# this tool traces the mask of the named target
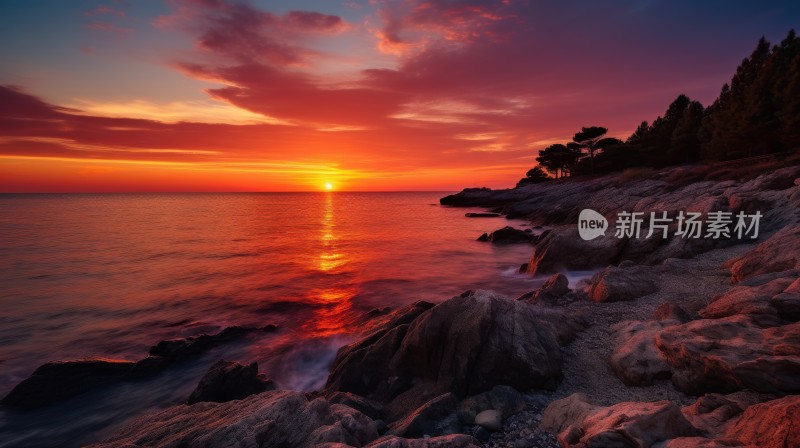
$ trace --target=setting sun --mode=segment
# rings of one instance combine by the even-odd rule
[[[324,186],[326,190],[330,191],[333,190],[333,184],[329,182],[326,182]]]

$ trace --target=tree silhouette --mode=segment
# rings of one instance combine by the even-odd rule
[[[548,171],[554,174],[556,178],[564,177],[568,173],[571,168],[577,161],[581,152],[562,144],[553,144],[540,151],[536,161]]]
[[[573,136],[573,142],[567,146],[571,149],[580,151],[582,153],[585,149],[587,152],[582,156],[588,156],[590,160],[590,170],[593,175],[594,171],[594,158],[597,151],[612,145],[616,145],[621,142],[614,138],[602,138],[608,132],[607,128],[601,127],[594,126],[590,127],[583,127],[581,131],[577,133]]]

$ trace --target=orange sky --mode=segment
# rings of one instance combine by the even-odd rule
[[[99,3],[83,0],[50,3],[48,7],[2,3],[0,14],[0,192],[169,191],[320,191],[329,181],[336,190],[454,190],[474,186],[511,187],[533,164],[538,149],[567,139],[583,125],[608,126],[610,135],[625,138],[642,120],[655,118],[681,92],[708,104],[762,34],[784,35],[797,14],[790,4],[742,5],[721,9],[720,4],[696,5],[691,2],[624,2],[611,6],[587,2],[565,5],[519,0],[490,1],[462,0],[286,1],[183,0]]]

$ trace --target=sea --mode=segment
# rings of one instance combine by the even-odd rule
[[[465,218],[467,212],[480,210],[439,206],[439,199],[447,192],[318,193],[12,194],[0,195],[0,397],[46,362],[95,357],[136,361],[147,356],[149,348],[160,340],[216,333],[229,326],[278,326],[278,331],[255,333],[239,341],[223,344],[197,358],[148,379],[94,390],[50,407],[23,412],[0,407],[0,447],[77,446],[99,440],[135,416],[186,401],[201,376],[217,359],[259,364],[259,370],[283,389],[311,391],[322,387],[338,348],[355,340],[364,329],[364,318],[371,310],[398,307],[420,300],[440,302],[471,289],[490,289],[515,297],[536,288],[542,280],[518,273],[519,265],[529,260],[533,246],[522,244],[501,246],[475,241],[480,234],[509,225],[524,229],[529,223],[501,218]]]

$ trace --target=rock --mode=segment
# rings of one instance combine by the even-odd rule
[[[800,225],[791,225],[781,229],[769,238],[739,258],[730,263],[732,282],[740,282],[748,278],[767,273],[785,271],[791,269],[800,269]]]
[[[115,383],[124,379],[134,366],[134,362],[94,358],[81,360],[49,362],[36,369],[31,376],[21,382],[10,391],[2,400],[2,404],[22,409],[31,409],[44,406],[73,397],[82,393]]]
[[[466,212],[465,217],[472,218],[484,218],[498,217],[502,216],[498,213],[467,213]]]
[[[390,418],[397,418],[434,397],[450,392],[460,397],[478,394],[501,384],[524,390],[535,388],[554,388],[561,376],[561,357],[557,331],[531,306],[488,291],[468,291],[420,314],[408,324],[387,329],[378,337],[371,336],[340,351],[335,359],[326,389],[352,392],[383,402],[392,402],[388,409]]]
[[[376,420],[383,418],[383,409],[381,404],[363,397],[350,393],[337,391],[327,395],[326,397],[329,402],[333,404],[342,404],[354,409]]]
[[[522,263],[519,268],[518,271],[518,273],[522,274],[527,272],[528,270],[528,263]]]
[[[542,303],[546,304],[557,305],[564,296],[570,292],[568,279],[561,273],[553,275],[546,280],[538,290],[532,291],[521,296],[517,300],[527,301],[533,303]]]
[[[394,436],[386,436],[374,441],[364,448],[478,448],[478,443],[472,436],[461,434],[454,434],[445,436],[425,438],[423,439],[407,439]]]
[[[728,438],[735,439],[748,446],[767,447],[800,447],[800,396],[794,395],[751,406],[747,408],[738,420],[728,426],[725,434]]]
[[[702,396],[693,404],[682,408],[682,413],[693,426],[698,429],[707,437],[717,437],[723,433],[726,425],[734,418],[742,413],[743,409],[738,402],[720,394],[707,394]]]
[[[482,442],[486,442],[490,440],[491,436],[491,432],[486,428],[480,425],[476,425],[473,431],[473,436],[478,440]]]
[[[489,234],[483,233],[478,239],[478,241],[482,241],[491,242],[495,244],[522,243],[530,243],[536,239],[536,236],[531,233],[531,232],[518,229],[508,226],[494,231]]]
[[[599,267],[603,267],[613,263],[619,256],[625,243],[625,239],[617,238],[612,235],[602,236],[590,241],[583,241],[578,234],[576,225],[557,228],[539,237],[534,248],[534,252],[529,263],[528,272],[531,276],[540,273],[550,273],[562,270],[584,270]]]
[[[625,268],[610,266],[595,274],[590,282],[590,299],[596,302],[609,302],[630,300],[645,296],[657,291],[658,286],[651,269],[646,266],[640,266]]]
[[[220,343],[229,342],[242,337],[247,334],[254,332],[257,329],[248,327],[233,326],[226,328],[219,333],[211,335],[206,334],[192,337],[167,340],[161,341],[150,349],[150,356],[159,356],[171,360],[181,360],[204,352]]]
[[[691,317],[688,312],[679,305],[673,302],[664,302],[657,307],[650,319],[656,321],[673,321],[683,323],[690,321]]]
[[[580,396],[575,395],[553,403],[545,410],[541,426],[552,430],[562,428],[558,435],[559,441],[563,447],[607,447],[616,446],[649,447],[661,442],[680,437],[698,436],[698,432],[683,415],[677,405],[668,401],[662,401],[649,403],[625,402],[602,408],[592,406],[582,401]],[[556,416],[564,416],[563,424],[556,423]]]
[[[712,299],[711,303],[698,312],[701,318],[714,319],[737,315],[747,315],[755,322],[762,326],[773,326],[780,325],[784,317],[793,321],[792,304],[796,296],[790,292],[783,294],[792,283],[797,280],[797,273],[793,271],[784,271],[778,276],[770,274],[772,280],[752,286],[745,286],[745,282]]]
[[[580,393],[575,393],[563,399],[553,401],[545,408],[540,425],[542,429],[558,434],[572,425],[581,423],[586,417],[599,408],[599,407],[589,404],[585,395]]]
[[[666,327],[656,337],[656,345],[673,371],[672,380],[676,387],[690,394],[698,394],[706,392],[726,392],[747,388],[758,392],[785,394],[800,393],[800,322],[771,328],[763,328],[754,324],[748,316],[737,315],[718,319],[701,319],[678,325]]]
[[[302,392],[282,391],[268,391],[257,395],[252,395],[242,400],[219,403],[210,402],[175,406],[141,416],[115,430],[111,438],[92,446],[98,448],[129,446],[156,446],[194,448],[207,447],[223,448],[267,446],[306,447],[327,443],[342,443],[353,446],[365,446],[378,436],[371,420],[354,410],[342,405],[331,405],[323,398],[309,400]]]
[[[326,390],[333,391],[351,392],[363,396],[369,395],[381,399],[392,398],[398,394],[397,389],[402,389],[405,385],[391,379],[396,376],[390,366],[390,362],[398,350],[409,325],[421,314],[435,305],[420,301],[392,312],[383,323],[357,342],[340,348],[333,363],[326,385]]]
[[[649,321],[645,322],[637,321],[625,321],[613,326],[613,338],[616,346],[609,359],[609,364],[617,377],[629,386],[636,386],[651,385],[657,380],[670,378],[672,372],[661,352],[656,346],[656,336],[662,331],[665,326],[676,323],[675,321]]]
[[[491,431],[498,431],[502,430],[502,417],[500,412],[496,410],[486,410],[478,413],[475,417],[475,424],[479,425]]]
[[[403,419],[390,426],[389,433],[398,436],[413,438],[451,434],[456,432],[461,428],[455,412],[458,402],[456,396],[451,393],[446,393],[427,402],[409,414]]]
[[[502,385],[497,385],[489,391],[466,398],[459,403],[458,416],[462,423],[469,425],[475,424],[475,416],[479,413],[486,410],[496,410],[500,413],[502,420],[510,416],[525,409],[526,405],[524,398],[516,389]]]
[[[247,366],[234,362],[219,360],[210,367],[188,399],[188,404],[200,402],[223,402],[240,399],[269,390],[275,390],[275,384],[263,375],[259,375],[257,363],[253,363]]]

